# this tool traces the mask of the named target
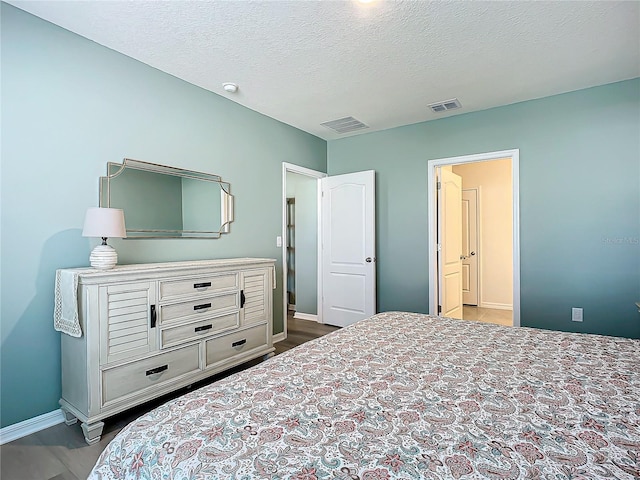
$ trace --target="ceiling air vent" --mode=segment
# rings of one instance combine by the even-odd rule
[[[320,124],[323,126],[333,130],[341,134],[352,132],[358,130],[369,128],[370,127],[351,116],[347,117],[322,123]]]
[[[460,104],[459,100],[454,98],[449,100],[433,103],[428,105],[434,113],[443,112],[456,109],[461,108],[461,104]]]

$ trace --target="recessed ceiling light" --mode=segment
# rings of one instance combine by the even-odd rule
[[[230,93],[236,93],[238,89],[238,85],[234,83],[227,82],[222,84],[224,90]]]

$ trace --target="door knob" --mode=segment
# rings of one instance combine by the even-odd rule
[[[468,257],[464,255],[460,255],[460,260],[464,260],[468,258]]]
[[[471,256],[475,256],[476,254],[477,253],[473,251],[471,252],[470,253]]]
[[[368,263],[371,263],[376,261],[375,256],[374,258],[370,257],[368,257],[364,260]]]

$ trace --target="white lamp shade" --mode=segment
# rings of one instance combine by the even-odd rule
[[[87,237],[122,238],[126,238],[126,232],[124,214],[123,209],[108,208],[92,207],[87,210],[83,229],[82,236]]]

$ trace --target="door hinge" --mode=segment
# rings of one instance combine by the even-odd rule
[[[439,314],[441,313],[442,309],[441,305],[438,305],[437,312]]]
[[[437,251],[440,252],[442,248],[441,245],[442,244],[437,244]]]
[[[441,183],[439,180],[436,184],[436,187],[438,190],[441,189]]]

